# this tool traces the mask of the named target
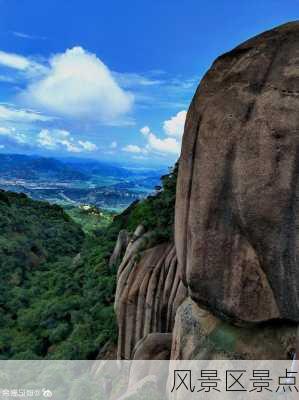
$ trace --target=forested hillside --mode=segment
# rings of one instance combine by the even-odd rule
[[[108,261],[114,247],[119,231],[125,229],[132,233],[140,222],[149,230],[155,232],[154,240],[159,241],[168,240],[172,235],[177,167],[162,179],[162,187],[157,188],[156,194],[140,202],[136,202],[121,214],[115,217],[110,225],[85,234],[79,225],[58,206],[32,200],[24,195],[0,191],[0,280],[1,284],[0,299],[0,358],[5,359],[91,359],[96,358],[103,346],[109,344],[113,347],[117,339],[117,332],[113,306],[116,282],[116,270],[111,270],[108,266]]]

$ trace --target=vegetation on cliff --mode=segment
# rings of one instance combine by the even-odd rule
[[[148,197],[133,208],[128,219],[127,226],[127,230],[133,232],[140,223],[148,230],[153,231],[156,241],[159,242],[168,241],[173,239],[174,214],[176,191],[176,187],[178,168],[178,163],[176,163],[174,167],[168,172],[170,173],[161,177],[162,186],[156,187],[156,193]]]

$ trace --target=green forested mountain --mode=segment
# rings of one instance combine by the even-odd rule
[[[1,358],[33,359],[38,358],[72,359],[79,358],[93,358],[102,344],[113,336],[115,324],[112,305],[115,286],[115,274],[106,268],[107,246],[114,247],[114,235],[109,243],[109,234],[105,231],[105,240],[101,240],[101,232],[98,232],[97,239],[85,236],[81,228],[58,206],[31,200],[24,195],[0,191],[0,285],[0,354]]]
[[[135,203],[115,218],[109,226],[100,228],[91,233],[82,230],[61,207],[43,202],[34,201],[22,194],[0,191],[0,358],[5,359],[91,359],[96,357],[104,345],[108,343],[114,344],[117,339],[117,332],[113,306],[116,283],[116,271],[108,268],[108,260],[113,250],[118,233],[122,228],[132,232],[142,222],[146,228],[155,232],[157,241],[168,240],[172,235],[177,167],[171,173],[162,178],[163,188],[157,188],[156,195]]]

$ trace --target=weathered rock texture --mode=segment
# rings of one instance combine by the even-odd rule
[[[113,252],[110,258],[109,263],[109,267],[111,268],[118,265],[121,261],[124,255],[130,240],[130,236],[128,232],[124,229],[119,232],[117,241]]]
[[[133,360],[169,360],[170,358],[172,343],[172,333],[151,333],[146,336],[137,343],[135,347],[134,351],[132,355]]]
[[[188,297],[180,306],[177,311],[173,333],[173,337],[171,357],[172,360],[190,360],[194,359],[207,360],[243,359],[250,360],[285,360],[291,358],[292,353],[296,347],[296,333],[297,329],[294,323],[287,322],[279,324],[267,322],[262,325],[256,325],[249,327],[238,327],[228,323],[216,317],[209,312],[201,308],[193,301]]]
[[[118,279],[115,306],[118,322],[119,331],[118,346],[118,358],[131,360],[134,348],[139,340],[145,338],[148,334],[157,332],[164,333],[171,332],[173,327],[176,310],[186,296],[186,290],[179,278],[177,267],[177,262],[175,249],[173,244],[167,243],[156,246],[144,251],[150,234],[147,233],[130,243],[118,271]]]
[[[287,24],[255,37],[217,59],[202,81],[193,99],[187,115],[178,176],[175,231],[177,252],[182,278],[195,302],[209,308],[212,312],[236,321],[264,321],[278,318],[299,321],[299,170],[299,22]]]

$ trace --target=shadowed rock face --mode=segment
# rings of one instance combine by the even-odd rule
[[[217,59],[202,81],[193,99],[187,115],[180,162],[177,192],[175,233],[177,253],[181,276],[188,288],[191,296],[197,304],[206,306],[218,315],[231,318],[235,321],[262,321],[278,318],[288,319],[299,322],[299,170],[299,22],[294,22],[267,32],[248,41]]]

